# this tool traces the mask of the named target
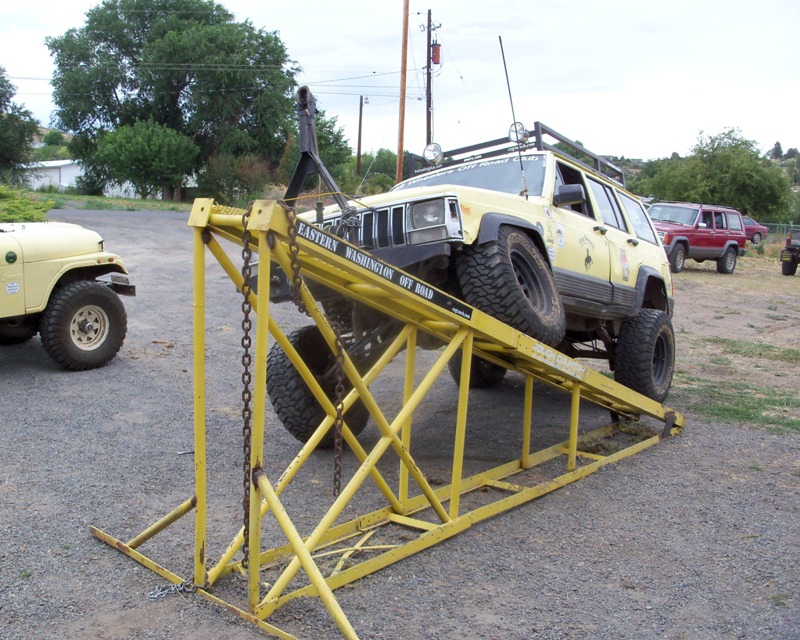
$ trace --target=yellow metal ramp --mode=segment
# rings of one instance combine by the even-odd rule
[[[677,433],[684,427],[684,416],[623,386],[608,377],[574,360],[314,225],[299,219],[285,203],[256,200],[247,211],[217,206],[212,200],[198,199],[188,221],[194,229],[195,492],[166,516],[126,542],[93,527],[92,534],[148,567],[173,584],[167,591],[192,591],[219,602],[268,633],[283,638],[298,637],[272,623],[276,611],[294,598],[318,596],[344,638],[358,636],[334,595],[335,589],[446,539],[480,521],[539,497]],[[271,263],[278,263],[288,275],[298,264],[303,278],[325,286],[398,320],[403,327],[370,369],[361,375],[345,350],[341,355],[343,369],[352,387],[337,412],[343,417],[342,436],[358,465],[311,532],[301,533],[281,497],[338,417],[336,409],[269,311],[269,286],[259,286],[257,293],[250,292],[235,260],[229,257],[220,238],[240,247],[246,242],[258,256],[260,282],[269,283]],[[256,313],[252,387],[252,421],[243,431],[249,458],[245,463],[245,526],[231,533],[231,541],[212,563],[208,537],[205,365],[205,254],[211,253],[240,291],[249,291],[248,302]],[[497,467],[469,476],[463,474],[471,361],[472,354],[525,375],[520,455]],[[280,476],[273,480],[265,473],[265,443],[267,354],[270,336],[286,353],[328,415]],[[462,361],[449,485],[435,487],[414,456],[411,440],[414,413],[448,363],[460,349]],[[533,385],[536,380],[571,394],[568,438],[557,445],[531,451]],[[189,512],[194,512],[193,576],[184,578],[137,550]],[[393,417],[382,410],[369,388],[399,352],[406,352],[402,407]],[[347,428],[347,412],[358,399],[366,406],[382,437],[367,452]],[[341,523],[342,516],[368,479],[385,502],[373,511]],[[334,354],[337,350],[337,336],[306,286],[301,286],[303,304]],[[579,435],[581,399],[609,410],[609,424]],[[421,373],[415,350],[420,331],[443,344],[429,369]],[[231,572],[246,576],[247,592],[236,601],[216,595],[216,588]],[[378,465],[390,449],[399,461],[395,490]],[[262,542],[266,518],[274,518],[283,535],[272,548]],[[559,471],[547,478],[524,473],[541,465],[558,465]],[[655,434],[638,429],[636,419],[644,416],[659,426]],[[599,446],[616,434],[622,435],[622,445]],[[403,533],[393,537],[383,532],[393,527]]]

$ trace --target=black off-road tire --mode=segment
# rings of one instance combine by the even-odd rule
[[[32,339],[39,332],[39,326],[38,317],[34,319],[27,317],[17,321],[0,322],[0,346],[6,346],[20,344],[24,343]]]
[[[560,300],[552,275],[545,260],[529,236],[521,230],[507,225],[501,225],[497,239],[483,244],[466,246],[456,264],[459,284],[466,302],[509,325],[550,346],[557,346],[564,336],[566,325],[565,312]]]
[[[792,276],[796,274],[798,266],[798,262],[794,261],[784,261],[786,262],[781,262],[782,274],[786,276]]]
[[[675,361],[675,339],[673,326],[670,317],[663,311],[645,308],[635,316],[626,320],[622,324],[615,348],[615,379],[622,384],[658,402],[662,402],[667,398],[673,378]]]
[[[478,357],[474,355],[472,358],[470,372],[470,388],[487,388],[494,387],[502,381],[507,373],[507,369]],[[459,350],[448,363],[448,369],[451,376],[457,385],[460,385],[461,370],[463,355],[463,351]]]
[[[724,274],[732,274],[735,269],[737,261],[737,250],[730,246],[721,257],[716,260],[716,267],[718,272]]]
[[[44,349],[53,360],[67,369],[77,371],[94,369],[105,365],[117,355],[124,341],[127,331],[127,317],[123,304],[115,292],[105,285],[92,281],[77,281],[55,290],[41,318],[40,333]]]
[[[669,257],[669,262],[672,273],[680,273],[685,268],[686,252],[684,245],[679,243],[674,248]]]
[[[276,342],[269,350],[267,364],[267,390],[274,410],[286,430],[299,441],[305,445],[327,414],[318,402],[284,351]],[[323,376],[335,362],[335,358],[316,325],[309,325],[291,333],[286,337],[318,380],[326,394],[335,405],[335,376]],[[358,436],[367,424],[370,413],[359,399],[343,417],[354,436]],[[332,448],[334,444],[334,433],[332,427],[319,444],[320,448]],[[352,388],[345,377],[345,394]]]

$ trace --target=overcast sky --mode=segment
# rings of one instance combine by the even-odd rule
[[[425,143],[425,83],[426,35],[423,29],[430,8],[437,29],[433,35],[442,46],[442,62],[432,82],[434,139],[447,149],[505,136],[512,119],[499,40],[502,36],[516,118],[530,128],[537,119],[598,153],[648,159],[688,153],[701,131],[710,136],[734,126],[766,152],[779,140],[784,148],[800,147],[800,45],[800,0],[562,0],[410,0],[407,94],[404,148],[420,153]],[[220,0],[238,21],[250,20],[255,27],[278,32],[291,58],[304,69],[297,82],[309,85],[325,115],[336,117],[352,148],[356,149],[360,95],[369,100],[363,109],[362,150],[397,149],[403,10],[403,0],[339,0]],[[25,105],[45,125],[53,112],[49,82],[54,66],[43,40],[84,24],[86,12],[99,0],[0,0],[0,63],[18,90],[16,101]]]

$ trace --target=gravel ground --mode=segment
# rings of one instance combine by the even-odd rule
[[[688,415],[685,433],[545,497],[477,525],[454,538],[336,592],[338,600],[361,638],[600,639],[800,639],[800,437],[739,426],[705,423]],[[146,595],[164,580],[89,535],[90,524],[124,540],[136,534],[193,494],[192,377],[192,241],[184,213],[52,211],[50,218],[77,222],[98,230],[129,267],[139,295],[124,299],[129,318],[128,338],[118,357],[105,369],[79,373],[60,371],[46,356],[38,339],[0,351],[0,638],[261,638],[254,627],[200,596],[175,595],[152,601]],[[210,492],[209,555],[220,554],[240,522],[241,467],[239,298],[216,264],[208,265],[208,437]],[[507,461],[517,448],[522,379],[511,375],[498,391],[473,394],[465,465],[475,469]],[[448,477],[456,399],[454,383],[442,378],[415,420],[414,446],[420,465],[429,477]],[[331,455],[321,451],[308,465],[311,475],[286,495],[289,512],[304,532],[330,501]],[[339,636],[322,604],[313,599],[296,601],[278,610],[270,622],[302,638],[334,638]],[[188,516],[141,549],[182,576],[191,573],[192,518]],[[535,439],[543,444],[566,438],[569,397],[537,387]],[[268,474],[274,479],[299,448],[270,413],[267,420]],[[272,307],[281,326],[304,324],[289,304]],[[230,575],[218,592],[238,600],[245,591],[241,580]],[[391,376],[375,392],[390,406],[399,407]],[[587,406],[582,412],[583,427],[603,424],[604,413]],[[355,501],[359,513],[376,507],[367,493]],[[369,426],[361,438],[367,448],[377,440],[375,426]]]

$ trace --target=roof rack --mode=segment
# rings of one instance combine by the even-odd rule
[[[532,130],[527,130],[523,142],[518,144],[510,142],[508,137],[493,140],[463,147],[444,152],[443,155],[446,160],[437,164],[430,163],[418,155],[410,154],[413,162],[411,172],[415,175],[484,158],[488,158],[515,152],[533,149],[541,151],[547,150],[566,158],[623,186],[624,186],[624,175],[622,169],[551,128],[537,121]],[[545,136],[555,141],[551,142],[545,141]]]

